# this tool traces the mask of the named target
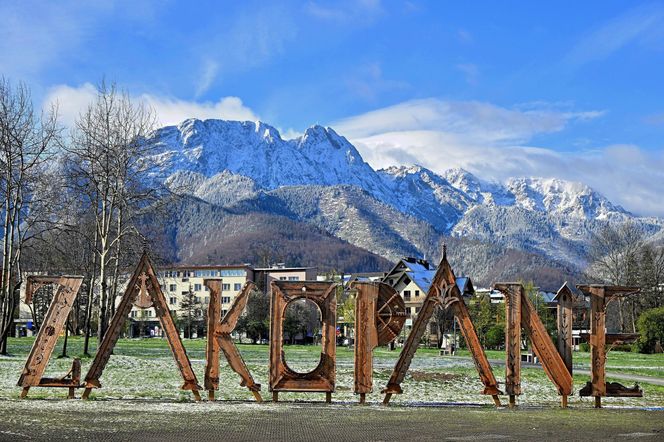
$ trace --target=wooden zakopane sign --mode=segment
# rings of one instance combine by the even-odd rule
[[[495,288],[504,294],[506,310],[506,367],[505,390],[509,397],[509,403],[511,407],[516,406],[516,396],[521,394],[520,374],[521,358],[520,354],[521,342],[521,327],[525,330],[532,343],[535,354],[539,359],[547,376],[556,385],[563,407],[567,407],[567,398],[572,393],[573,381],[572,376],[564,361],[550,337],[535,308],[525,292],[521,283],[496,283]]]
[[[220,349],[224,353],[229,365],[242,379],[241,385],[247,387],[258,402],[262,402],[260,391],[261,386],[255,382],[238,349],[232,340],[231,335],[236,326],[238,321],[248,302],[250,293],[256,288],[253,282],[246,282],[232,304],[228,312],[221,318],[221,301],[222,279],[205,279],[204,283],[210,291],[210,302],[208,306],[206,360],[204,386],[208,393],[208,399],[214,400],[215,392],[219,386],[219,371]]]
[[[42,378],[59,336],[63,329],[81,285],[83,277],[79,276],[63,276],[59,277],[39,276],[29,276],[27,280],[25,299],[26,304],[30,304],[34,293],[41,287],[52,284],[56,284],[57,288],[43,322],[39,330],[17,385],[22,388],[21,398],[25,398],[30,388],[35,386],[44,387],[54,387],[69,388],[69,398],[73,398],[75,389],[79,386],[81,366],[79,359],[74,359],[71,371],[61,378]]]
[[[403,298],[389,285],[378,282],[356,282],[351,285],[351,289],[356,291],[355,298],[355,331],[354,354],[354,393],[360,395],[360,403],[365,403],[367,393],[372,392],[373,382],[373,351],[376,347],[390,343],[398,336],[408,316],[406,312]]]
[[[271,286],[270,365],[270,390],[273,396],[273,401],[278,401],[278,393],[282,391],[287,392],[326,392],[326,402],[331,402],[331,396],[335,388],[336,336],[336,291],[338,283],[303,281],[299,282],[283,281],[272,281]],[[317,305],[321,313],[322,331],[322,349],[319,363],[315,369],[308,373],[299,373],[288,367],[283,350],[283,322],[287,306],[298,299],[305,299],[311,301]]]
[[[483,394],[491,395],[496,405],[500,405],[498,384],[493,373],[489,362],[480,343],[461,293],[456,284],[456,279],[446,256],[446,250],[444,249],[442,258],[425,299],[386,387],[383,391],[385,395],[383,403],[387,406],[393,394],[402,394],[401,385],[409,368],[417,348],[436,307],[451,308],[474,360],[480,379],[484,385]]]
[[[152,265],[146,252],[144,252],[111,321],[110,325],[98,349],[93,362],[85,378],[85,390],[82,398],[87,399],[92,389],[101,387],[99,380],[110,357],[120,335],[124,324],[133,306],[141,308],[154,307],[156,315],[167,338],[168,343],[184,382],[182,390],[191,390],[196,400],[200,400],[199,386],[194,372],[170,313],[169,309]]]

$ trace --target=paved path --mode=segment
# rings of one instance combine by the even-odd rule
[[[0,441],[47,440],[76,439],[80,440],[161,442],[166,441],[281,441],[285,442],[402,441],[526,441],[535,440],[539,442],[577,440],[621,441],[627,439],[642,441],[661,441],[664,437],[664,411],[616,409],[595,409],[588,406],[571,409],[518,407],[514,410],[490,407],[414,407],[348,404],[298,403],[261,404],[224,402],[208,403],[162,403],[151,401],[65,401],[26,400],[0,402]]]

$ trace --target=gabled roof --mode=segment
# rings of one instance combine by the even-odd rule
[[[456,284],[460,291],[462,295],[471,294],[473,294],[475,291],[474,287],[470,278],[468,277],[457,277],[456,280]]]
[[[572,297],[573,300],[575,297],[574,291],[572,290],[567,281],[566,280],[557,292],[554,298],[555,301],[557,302],[562,295],[567,294]]]
[[[395,286],[399,284],[406,277],[417,285],[422,292],[426,294],[429,290],[436,273],[437,268],[431,264],[423,260],[417,260],[414,258],[404,258],[399,261],[390,272],[386,274],[384,281],[389,276],[395,276],[397,269],[403,269],[394,285]],[[463,296],[467,296],[475,291],[470,277],[457,277],[456,284]]]

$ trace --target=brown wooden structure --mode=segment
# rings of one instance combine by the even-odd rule
[[[259,403],[263,401],[260,393],[260,385],[255,382],[231,337],[231,334],[235,328],[240,317],[246,306],[251,292],[256,288],[252,282],[246,282],[232,304],[229,310],[221,320],[221,299],[222,279],[205,279],[204,283],[210,292],[210,300],[208,308],[207,325],[206,360],[204,386],[208,393],[208,400],[215,400],[215,392],[219,386],[219,372],[220,350],[222,351],[230,366],[242,379],[241,384],[249,389]]]
[[[506,367],[505,390],[509,397],[509,403],[511,407],[516,405],[516,396],[521,394],[520,373],[521,359],[520,355],[521,341],[521,327],[525,330],[532,343],[533,349],[549,379],[556,385],[563,407],[567,407],[567,398],[572,393],[573,381],[572,376],[563,359],[557,350],[538,314],[534,306],[526,294],[521,283],[497,283],[494,287],[504,294],[506,310]]]
[[[28,305],[32,300],[33,294],[41,287],[52,284],[56,284],[57,288],[43,322],[38,332],[22,373],[16,386],[22,387],[21,398],[26,398],[30,387],[57,387],[69,389],[68,398],[74,398],[75,388],[79,387],[80,381],[81,364],[79,359],[74,359],[72,369],[64,376],[60,378],[44,378],[43,374],[47,366],[60,334],[63,329],[83,280],[83,276],[28,276],[26,286],[25,301]]]
[[[300,281],[296,282],[286,281],[271,281],[271,288],[270,363],[270,389],[272,393],[273,401],[277,402],[279,392],[326,392],[326,402],[331,402],[331,396],[335,389],[336,339],[336,291],[339,284],[326,282]],[[306,299],[312,301],[320,309],[322,326],[322,349],[319,363],[315,369],[307,373],[299,373],[289,368],[285,359],[283,348],[283,322],[287,305],[299,299]]]
[[[387,344],[395,339],[399,334],[408,316],[403,299],[391,286],[380,282],[356,282],[351,285],[351,289],[356,291],[355,304],[355,331],[354,354],[354,393],[360,395],[360,403],[365,403],[367,393],[372,392],[373,382],[373,349],[378,346]]]
[[[412,360],[431,317],[436,307],[451,308],[474,360],[481,381],[484,385],[483,394],[491,395],[496,405],[500,405],[498,384],[477,335],[461,293],[456,284],[456,279],[446,256],[446,250],[444,249],[442,258],[425,299],[387,385],[383,392],[385,396],[383,403],[387,406],[393,394],[402,394],[401,385],[410,366]]]
[[[570,374],[573,374],[573,357],[572,359],[573,343],[574,299],[574,293],[566,281],[558,291],[554,299],[557,303],[557,348],[560,355],[563,359]]]
[[[620,297],[636,294],[640,292],[640,288],[634,287],[603,285],[577,285],[577,288],[590,298],[591,307],[590,326],[591,366],[591,380],[585,387],[580,390],[580,396],[595,396],[595,408],[601,408],[601,397],[605,396],[612,397],[640,397],[644,394],[639,387],[627,388],[618,383],[606,383],[605,376],[606,350],[606,308],[609,302]]]
[[[141,308],[153,307],[163,329],[179,370],[184,380],[182,390],[191,390],[196,400],[200,400],[200,387],[173,320],[153,267],[146,252],[144,252],[129,283],[98,349],[92,364],[85,378],[85,390],[82,397],[86,400],[93,388],[102,388],[99,380],[116,344],[126,320],[133,306]]]

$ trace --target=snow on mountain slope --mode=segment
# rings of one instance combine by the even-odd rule
[[[177,126],[164,127],[156,132],[154,139],[160,152],[157,158],[164,169],[173,172],[182,170],[196,172],[207,177],[211,177],[225,170],[251,178],[262,188],[271,189],[289,185],[325,185],[348,184],[360,187],[377,196],[389,197],[376,172],[365,162],[352,144],[329,128],[314,126],[308,129],[302,136],[292,140],[283,140],[277,130],[262,122],[248,122],[189,119]]]
[[[178,125],[159,129],[151,140],[158,148],[158,160],[168,187],[177,193],[185,193],[219,207],[239,207],[243,204],[258,205],[259,210],[312,224],[351,243],[391,258],[398,254],[428,254],[442,235],[470,238],[536,253],[582,267],[591,236],[607,223],[633,221],[649,235],[660,233],[664,224],[661,219],[636,217],[584,184],[549,178],[512,178],[503,183],[490,182],[461,169],[450,169],[440,175],[420,166],[396,167],[375,171],[365,162],[353,145],[329,127],[313,126],[297,139],[283,140],[276,129],[262,122],[248,122],[189,119]]]

